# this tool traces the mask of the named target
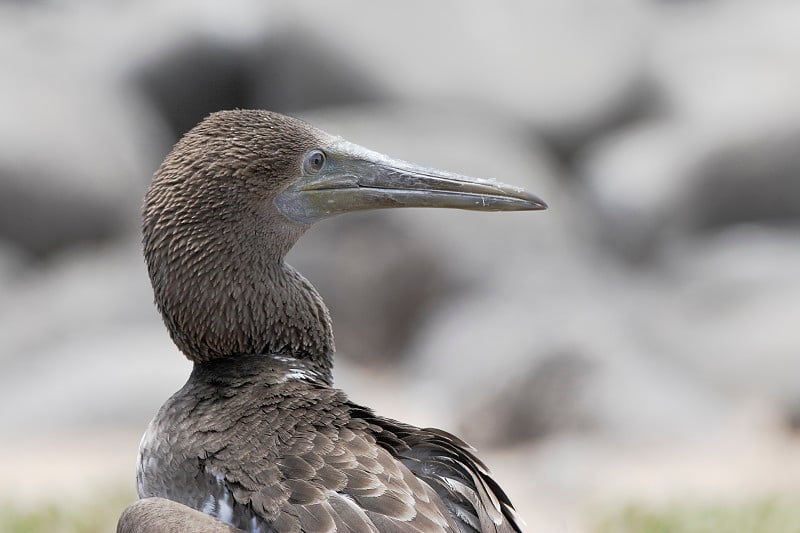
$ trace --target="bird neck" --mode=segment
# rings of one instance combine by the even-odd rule
[[[300,360],[330,385],[333,356],[335,348],[329,311],[316,289],[301,275],[281,258],[259,253],[246,253],[233,248],[223,257],[198,257],[190,269],[186,267],[185,258],[163,258],[162,268],[151,269],[151,277],[158,307],[174,342],[189,359],[197,363],[246,355],[276,355]],[[153,249],[148,264],[161,261],[152,261],[158,253]],[[250,252],[258,247],[247,247]]]

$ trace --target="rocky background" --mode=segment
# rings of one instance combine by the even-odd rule
[[[395,418],[456,431],[477,446],[534,531],[585,532],[601,510],[628,502],[725,501],[800,494],[800,4],[792,0],[536,0],[514,3],[408,1],[401,3],[259,1],[7,1],[0,3],[0,475],[0,500],[26,505],[87,499],[121,487],[132,494],[134,461],[139,437],[159,405],[185,381],[190,367],[171,343],[156,312],[140,251],[138,210],[151,174],[177,138],[211,111],[236,107],[265,108],[297,115],[352,141],[403,159],[525,186],[550,203],[547,212],[499,214],[416,210],[351,215],[317,225],[294,249],[289,261],[314,282],[332,309],[339,352],[335,379],[353,398]]]

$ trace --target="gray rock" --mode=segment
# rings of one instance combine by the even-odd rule
[[[388,91],[379,87],[372,72],[358,67],[345,52],[338,47],[330,47],[326,39],[307,31],[303,26],[294,26],[289,22],[286,27],[276,28],[252,46],[247,53],[248,79],[246,106],[283,112],[295,112],[310,109],[350,105],[381,100]]]
[[[651,80],[663,102],[660,114],[598,139],[584,154],[580,171],[587,185],[589,201],[596,206],[598,235],[621,256],[636,260],[654,259],[657,252],[672,239],[682,239],[711,228],[750,221],[782,219],[796,220],[800,214],[800,164],[796,148],[800,134],[800,105],[796,96],[800,90],[800,74],[788,65],[800,63],[800,18],[789,14],[798,10],[766,9],[754,3],[712,3],[662,8],[665,14],[656,26],[648,66]],[[772,57],[774,61],[752,60],[759,57]]]
[[[264,29],[266,35],[251,42],[237,42],[225,37],[189,34],[164,44],[163,48],[148,61],[140,62],[131,75],[141,88],[145,99],[158,111],[174,133],[175,140],[209,114],[222,109],[245,108],[258,108],[287,112],[375,100],[380,93],[367,75],[358,71],[340,57],[337,52],[290,28]]]
[[[731,139],[751,139],[771,130],[796,123],[800,106],[796,97],[800,84],[800,73],[792,67],[800,60],[800,4],[779,2],[710,2],[683,6],[665,7],[658,10],[658,23],[652,27],[653,35],[649,57],[649,74],[662,93],[666,106],[674,116],[691,126],[696,132]],[[749,29],[745,32],[741,31],[744,24]]]
[[[588,154],[584,173],[590,200],[598,221],[597,236],[623,257],[636,260],[653,259],[672,241],[704,233],[719,227],[757,221],[792,223],[800,218],[800,159],[795,148],[800,140],[800,131],[768,131],[746,141],[722,138],[706,138],[677,123],[662,122],[640,125],[606,138]]]
[[[51,263],[30,266],[13,278],[13,283],[9,283],[0,302],[0,336],[4,349],[0,354],[0,360],[7,370],[34,358],[34,353],[39,353],[41,347],[56,344],[69,336],[101,331],[106,327],[155,321],[157,317],[152,301],[152,294],[138,243],[131,242],[120,246],[100,248],[80,248],[55,256]]]
[[[705,149],[679,125],[668,121],[658,120],[634,125],[600,139],[584,152],[580,173],[585,186],[592,214],[596,217],[595,236],[610,252],[633,261],[651,260],[663,242],[683,228],[684,221],[681,216],[694,170],[699,160],[698,151]]]
[[[366,365],[400,364],[407,354],[415,333],[430,312],[458,283],[454,280],[448,280],[443,259],[431,245],[394,219],[385,217],[380,213],[364,213],[346,216],[320,224],[308,233],[289,255],[286,260],[306,276],[321,293],[332,314],[338,357],[345,357]]]
[[[205,36],[184,35],[182,40],[168,43],[148,61],[137,64],[130,76],[141,90],[144,100],[158,112],[165,123],[169,125],[174,142],[210,113],[223,109],[248,108],[249,79],[243,46],[226,40],[210,39]],[[164,153],[169,149],[165,146]]]
[[[796,326],[800,314],[797,303],[800,296],[800,243],[796,226],[782,230],[752,225],[731,227],[715,236],[675,245],[666,256],[670,297],[652,305],[659,312],[653,316],[654,339],[677,362],[716,386],[745,397],[758,399],[789,413],[800,401],[800,335]]]
[[[107,428],[144,427],[159,405],[185,381],[191,366],[174,347],[152,303],[152,295],[138,245],[132,242],[125,246],[93,250],[85,249],[59,255],[52,264],[29,268],[14,278],[14,284],[6,288],[0,303],[0,366],[0,432],[4,435],[73,431],[89,428]]]
[[[593,420],[584,418],[582,391],[587,383],[593,378],[593,363],[576,354],[556,353],[533,364],[528,368],[521,368],[518,377],[495,396],[488,398],[474,411],[466,413],[461,422],[461,433],[467,441],[480,446],[499,447],[515,445],[545,438],[561,432],[578,432],[590,429]]]
[[[620,268],[620,263],[607,262],[592,248],[581,249],[573,240],[571,248],[536,256],[530,253],[496,267],[503,275],[494,274],[482,287],[442,306],[426,323],[414,347],[414,363],[407,372],[415,377],[416,396],[428,398],[430,403],[459,421],[450,427],[462,427],[478,445],[516,444],[527,438],[545,438],[560,433],[600,435],[629,442],[656,439],[683,439],[722,427],[733,419],[739,404],[724,388],[717,387],[685,365],[675,363],[675,355],[660,342],[662,300],[672,298],[672,288],[655,283],[649,274]],[[545,375],[556,381],[551,388],[541,386]]]
[[[25,268],[30,261],[30,257],[20,249],[0,241],[0,288],[3,288],[3,295],[5,291],[5,287],[11,287],[17,277],[23,274]]]
[[[0,43],[4,52],[4,77],[14,82],[0,85],[0,214],[0,237],[41,256],[79,243],[111,240],[138,224],[138,207],[149,178],[173,140],[168,125],[198,98],[207,99],[206,106],[231,103],[223,97],[213,100],[207,96],[228,91],[230,49],[244,51],[268,25],[266,17],[257,16],[269,7],[260,2],[239,1],[238,9],[197,3],[169,4],[146,2],[127,5],[98,2],[46,4],[19,6],[0,4]],[[159,110],[137,90],[138,73],[160,61],[169,63],[175,77],[185,76],[179,98],[169,91],[169,81],[152,81],[152,92],[161,96]],[[206,66],[206,77],[197,76],[200,67],[181,71],[167,55],[190,42],[197,50],[188,58]],[[224,43],[218,49],[206,43]]]
[[[277,6],[278,15],[299,33],[316,36],[329,49],[337,51],[350,65],[375,76],[377,83],[403,101],[460,101],[469,106],[491,109],[497,113],[519,118],[537,127],[567,137],[606,121],[620,109],[627,108],[630,97],[641,79],[643,44],[646,38],[648,10],[639,3],[628,0],[607,1],[600,7],[585,1],[554,3],[541,0],[485,9],[484,5],[450,1],[431,3],[417,0],[393,6],[344,1],[331,11],[324,2],[286,3]]]
[[[63,44],[63,50],[47,44],[74,39],[81,29],[50,25],[50,18],[44,17],[26,31],[21,31],[24,19],[9,18],[0,23],[4,48],[26,50],[25,54],[10,56],[4,63],[5,78],[15,82],[0,84],[0,115],[4,116],[0,130],[0,238],[36,255],[45,255],[79,242],[110,240],[137,226],[138,200],[154,167],[153,138],[158,136],[159,128],[148,119],[149,115],[114,84],[114,76],[98,75],[99,53],[85,50],[82,46]]]
[[[723,151],[711,155],[702,162],[696,177],[689,186],[682,211],[686,214],[687,224],[696,229],[701,230],[747,222],[772,222],[797,223],[800,218],[800,122],[798,119],[796,132],[770,132],[750,142],[729,146]]]
[[[111,431],[138,427],[143,431],[162,403],[185,383],[191,370],[191,364],[178,353],[162,325],[154,321],[150,324],[119,325],[109,324],[99,328],[79,328],[55,342],[43,342],[38,346],[28,346],[24,351],[7,354],[16,360],[4,367],[0,397],[0,435],[7,438],[18,435],[70,433],[92,430]]]

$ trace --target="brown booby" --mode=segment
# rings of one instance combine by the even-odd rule
[[[137,470],[138,501],[126,510],[117,525],[120,532],[172,531],[329,532],[409,531],[494,532],[521,531],[513,505],[468,444],[443,430],[423,429],[378,416],[332,386],[334,339],[328,310],[313,285],[283,261],[286,254],[313,222],[356,210],[397,207],[442,207],[489,211],[539,210],[547,207],[541,199],[517,187],[436,170],[393,159],[325,133],[299,120],[268,111],[239,110],[214,113],[181,138],[156,173],[144,200],[144,253],[158,308],[176,346],[195,364],[187,383],[161,407],[141,441]]]

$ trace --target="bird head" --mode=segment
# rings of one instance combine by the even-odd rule
[[[326,133],[302,121],[269,111],[236,110],[214,113],[188,132],[175,146],[156,173],[145,198],[143,227],[145,256],[159,309],[176,343],[191,359],[204,360],[235,353],[259,353],[268,350],[332,351],[332,337],[324,305],[308,282],[287,272],[282,258],[313,223],[343,213],[370,209],[408,207],[432,207],[495,211],[538,210],[547,207],[541,199],[517,187],[428,168],[385,156]],[[315,316],[326,323],[317,335],[307,333]]]

